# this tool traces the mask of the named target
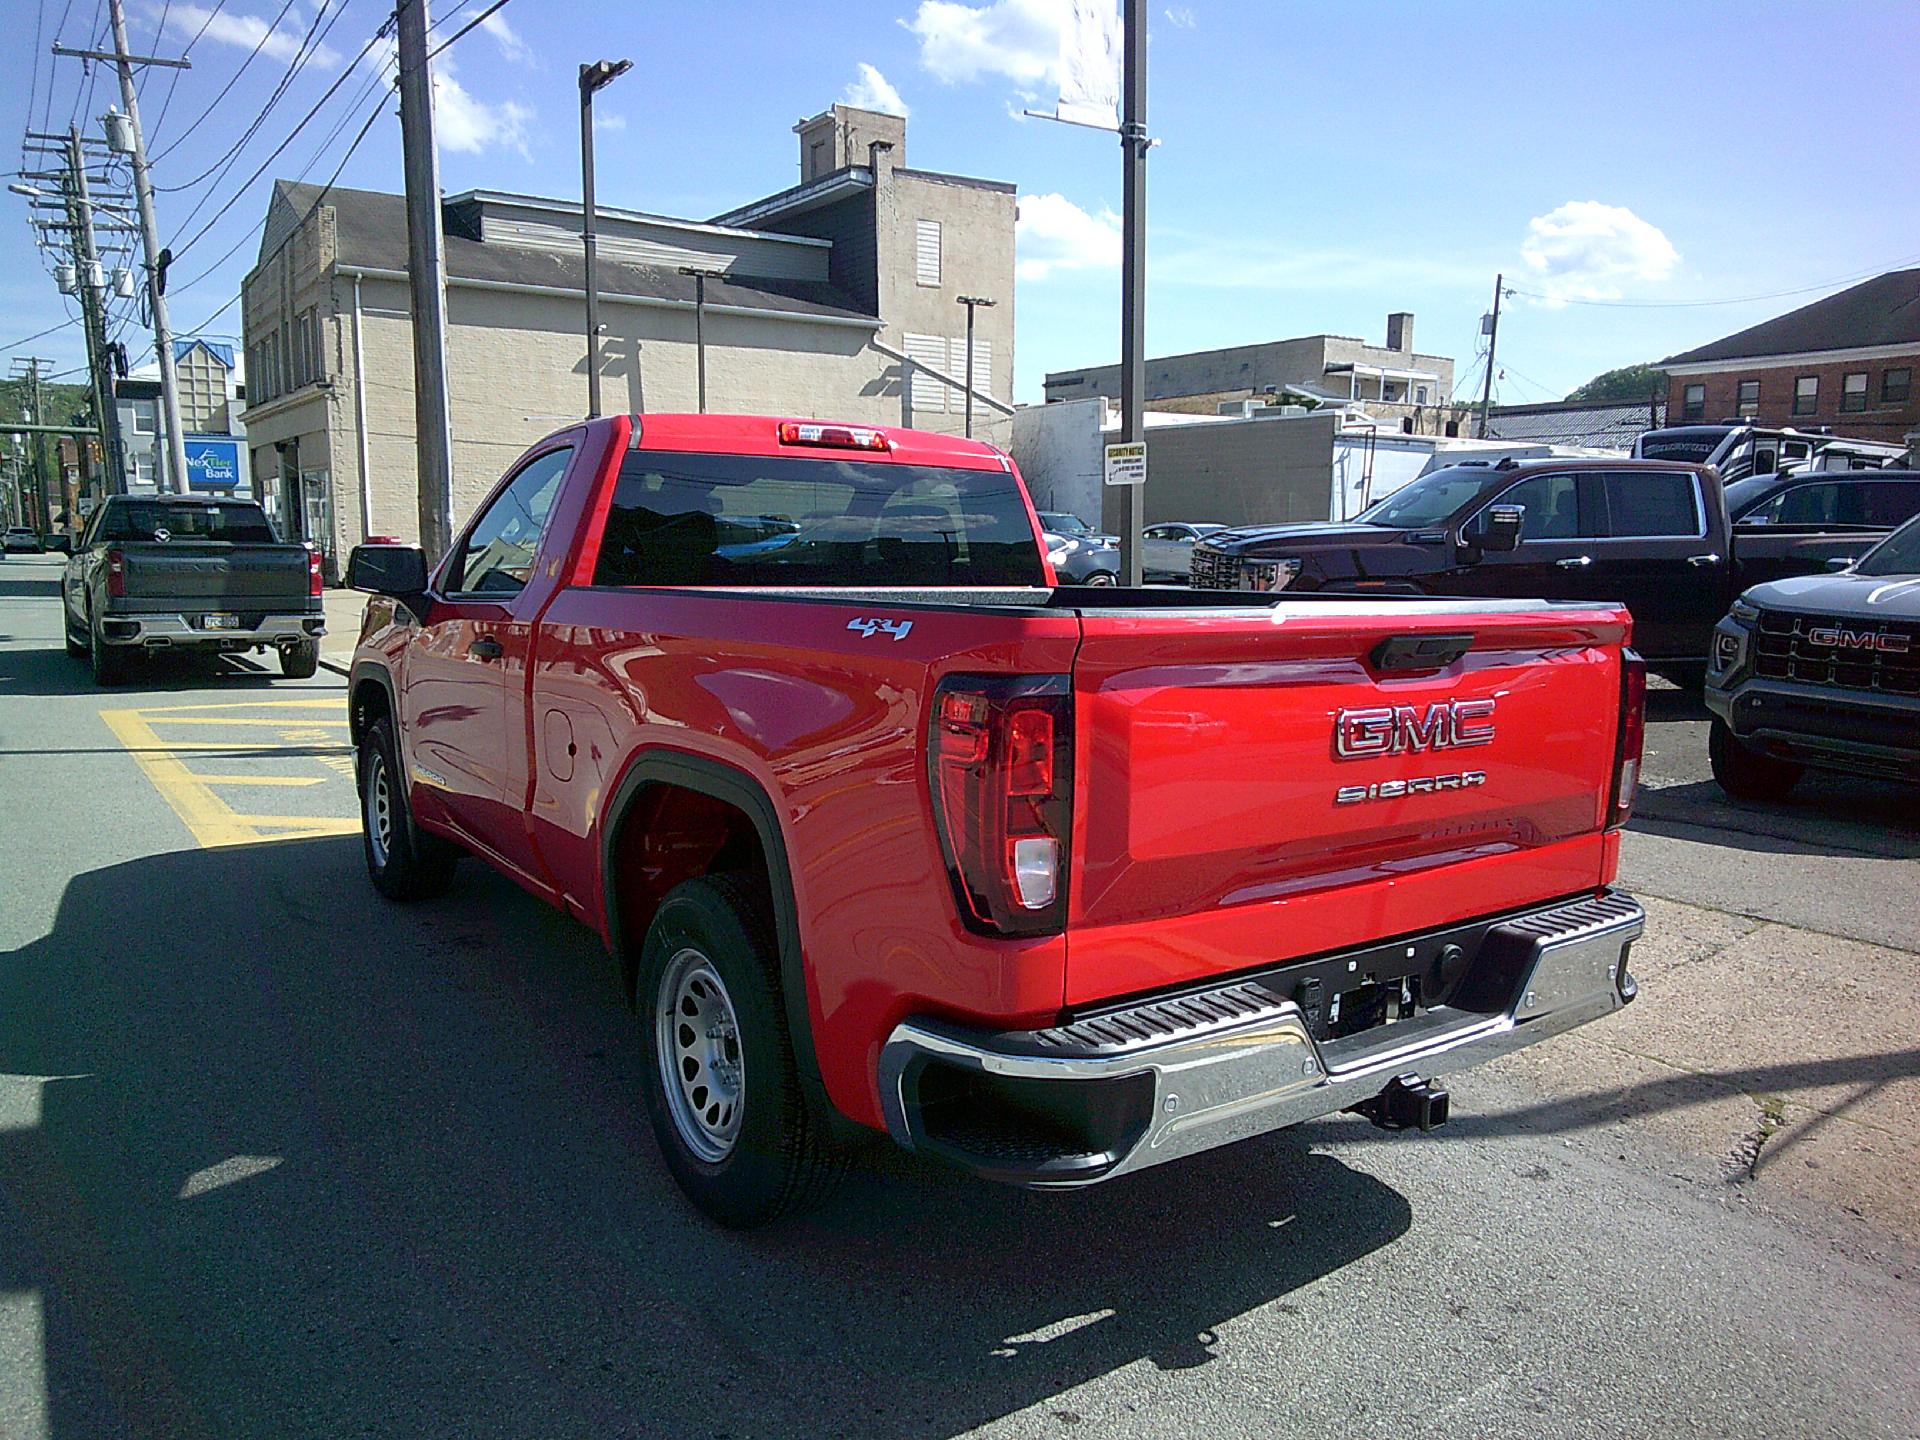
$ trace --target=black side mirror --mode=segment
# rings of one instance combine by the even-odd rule
[[[347,569],[346,584],[351,589],[389,596],[415,609],[430,585],[425,553],[417,547],[391,544],[361,544],[351,550]]]
[[[1497,504],[1488,507],[1482,527],[1480,546],[1484,553],[1509,553],[1515,550],[1523,537],[1525,506],[1517,504]]]

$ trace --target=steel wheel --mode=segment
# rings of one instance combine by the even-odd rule
[[[393,796],[384,756],[376,751],[367,761],[367,777],[363,789],[364,822],[369,845],[376,865],[382,867],[388,863],[393,830]]]
[[[679,950],[666,965],[655,1000],[656,1046],[664,1094],[675,1129],[683,1142],[702,1161],[714,1165],[727,1158],[737,1142],[743,1110],[744,1069],[737,1017],[728,990],[706,954],[690,947]]]

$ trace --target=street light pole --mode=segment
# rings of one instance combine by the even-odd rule
[[[707,277],[714,272],[698,267],[680,267],[679,273],[694,278],[696,285],[695,327],[696,333],[697,387],[697,400],[698,412],[704,414],[707,409],[706,364],[704,337],[704,284]]]
[[[583,208],[584,283],[586,306],[586,358],[588,381],[589,419],[601,414],[600,341],[597,272],[597,231],[592,114],[593,95],[631,67],[631,60],[610,61],[602,60],[579,67]]]
[[[991,308],[996,304],[995,300],[974,296],[959,296],[956,301],[967,308],[966,333],[964,420],[964,435],[971,439],[973,432],[975,310],[979,307]]]
[[[1145,442],[1144,391],[1146,165],[1150,144],[1147,131],[1146,100],[1147,37],[1145,0],[1124,0],[1121,143],[1123,156],[1121,396],[1121,441]],[[1123,583],[1134,588],[1143,584],[1142,535],[1145,502],[1142,485],[1122,485],[1118,511]]]

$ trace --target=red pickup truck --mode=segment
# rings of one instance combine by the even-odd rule
[[[1449,1104],[1432,1071],[1476,1064],[1611,1012],[1634,997],[1625,961],[1644,914],[1611,884],[1640,757],[1644,679],[1619,605],[1055,587],[1024,485],[1007,457],[987,444],[916,432],[743,417],[649,415],[592,420],[555,433],[515,463],[434,570],[406,546],[356,549],[349,583],[372,592],[351,674],[351,718],[372,883],[394,899],[442,891],[458,854],[474,854],[604,935],[641,1017],[651,1119],[670,1170],[697,1205],[729,1225],[762,1223],[819,1190],[857,1137],[873,1130],[986,1177],[1041,1187],[1082,1185],[1308,1118],[1354,1109],[1391,1128],[1440,1124]]]

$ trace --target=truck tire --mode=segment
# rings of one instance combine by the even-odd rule
[[[65,611],[63,605],[63,639],[67,655],[74,658],[84,658],[89,656],[89,642],[76,638],[71,617]]]
[[[317,672],[319,661],[319,645],[317,640],[308,639],[295,642],[281,647],[279,653],[280,668],[284,677],[292,679],[311,678]]]
[[[1743,744],[1719,718],[1712,721],[1709,739],[1709,759],[1714,779],[1728,795],[1743,800],[1776,801],[1785,799],[1804,773],[1804,766],[1765,755]]]
[[[130,658],[124,648],[106,643],[101,635],[97,624],[89,623],[89,655],[94,682],[101,687],[115,687],[125,682]]]
[[[383,896],[400,902],[424,899],[443,894],[452,881],[459,852],[447,841],[420,833],[411,821],[390,718],[381,717],[363,731],[356,760],[365,858],[370,880]]]
[[[845,1150],[830,1138],[823,1118],[813,1113],[799,1084],[778,971],[778,947],[764,893],[742,875],[721,874],[683,882],[665,896],[644,938],[635,995],[645,1057],[643,1082],[650,1119],[669,1172],[696,1206],[724,1226],[743,1228],[764,1224],[823,1199],[844,1170]]]

